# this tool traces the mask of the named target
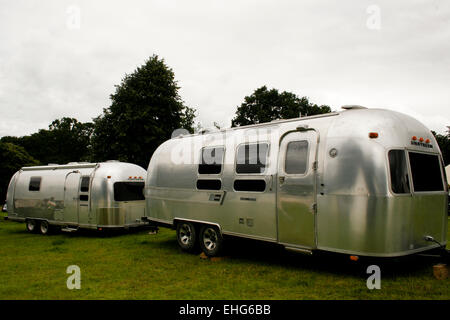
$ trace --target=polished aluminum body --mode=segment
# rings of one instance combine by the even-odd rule
[[[70,163],[66,165],[54,165],[30,167],[24,167],[13,176],[9,184],[7,196],[8,218],[15,221],[23,221],[27,219],[46,220],[52,225],[67,226],[77,228],[118,228],[144,225],[140,218],[145,214],[145,200],[131,201],[114,201],[114,182],[139,182],[143,183],[146,173],[144,169],[136,165],[117,161],[110,161],[102,163]],[[40,191],[29,191],[31,177],[41,177]],[[81,188],[82,177],[89,177],[88,187]]]
[[[388,150],[395,149],[438,155],[441,163],[441,175],[445,175],[439,148],[430,130],[416,120],[404,114],[382,109],[369,109],[348,106],[345,111],[316,116],[285,120],[200,134],[177,137],[165,142],[155,152],[148,167],[145,191],[148,219],[161,224],[174,225],[179,219],[215,225],[225,234],[279,243],[290,249],[302,251],[323,250],[358,255],[390,257],[411,254],[444,245],[447,240],[447,186],[436,192],[413,192],[399,196],[393,193],[390,184]],[[240,144],[253,142],[269,142],[269,152],[267,166],[262,174],[236,174],[236,150]],[[284,160],[287,143],[302,140],[309,142],[306,174],[289,174],[284,171]],[[208,146],[225,146],[224,163],[220,174],[202,175],[198,173],[201,149]],[[234,179],[256,179],[265,179],[266,185],[264,192],[251,192],[235,191],[233,185]],[[197,190],[196,180],[201,179],[221,179],[221,190]],[[430,140],[427,147],[411,143],[412,135]],[[369,132],[378,132],[378,138],[369,138]],[[425,236],[431,236],[436,242],[425,241]]]

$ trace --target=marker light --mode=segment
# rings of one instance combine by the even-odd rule
[[[108,179],[112,178],[110,177],[112,176],[107,176]]]
[[[416,135],[415,137],[414,135],[412,138],[413,141],[416,141],[417,139]]]
[[[426,139],[426,141],[425,141],[427,144],[430,143],[430,139]]]
[[[369,138],[374,139],[374,138],[378,138],[378,133],[376,132],[370,132],[369,134]]]
[[[357,256],[352,255],[351,257],[350,255],[350,260],[354,261],[358,261],[359,259],[359,257]]]
[[[422,137],[418,140],[421,142],[425,141],[424,140],[424,138]]]

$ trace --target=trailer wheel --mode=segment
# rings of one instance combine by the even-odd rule
[[[39,228],[40,232],[42,235],[46,235],[50,233],[50,226],[48,222],[44,220],[40,222],[40,226]]]
[[[219,255],[222,249],[223,245],[223,238],[218,228],[210,225],[206,225],[201,228],[200,235],[200,245],[203,251],[207,256],[211,257]]]
[[[176,229],[177,239],[178,243],[182,250],[189,252],[193,252],[195,250],[197,243],[197,239],[195,226],[192,223],[188,222],[181,222],[177,224],[177,231]]]
[[[36,220],[28,219],[30,220],[26,220],[26,228],[28,232],[32,233],[36,232],[37,228],[37,224]]]

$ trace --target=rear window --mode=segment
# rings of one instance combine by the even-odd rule
[[[414,191],[418,192],[431,191],[444,191],[444,185],[443,183],[441,169],[439,156],[435,155],[419,153],[415,152],[409,152],[409,157],[411,169]]]
[[[408,170],[406,160],[406,155],[404,150],[390,150],[388,154],[391,180],[391,185],[393,193],[399,194],[410,193],[410,187],[409,183]]]
[[[114,185],[114,201],[128,201],[145,200],[143,192],[144,186],[144,182],[115,182]]]

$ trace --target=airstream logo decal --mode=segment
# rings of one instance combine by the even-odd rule
[[[433,145],[431,144],[429,144],[417,141],[411,140],[411,145],[419,146],[427,148],[433,148]]]

